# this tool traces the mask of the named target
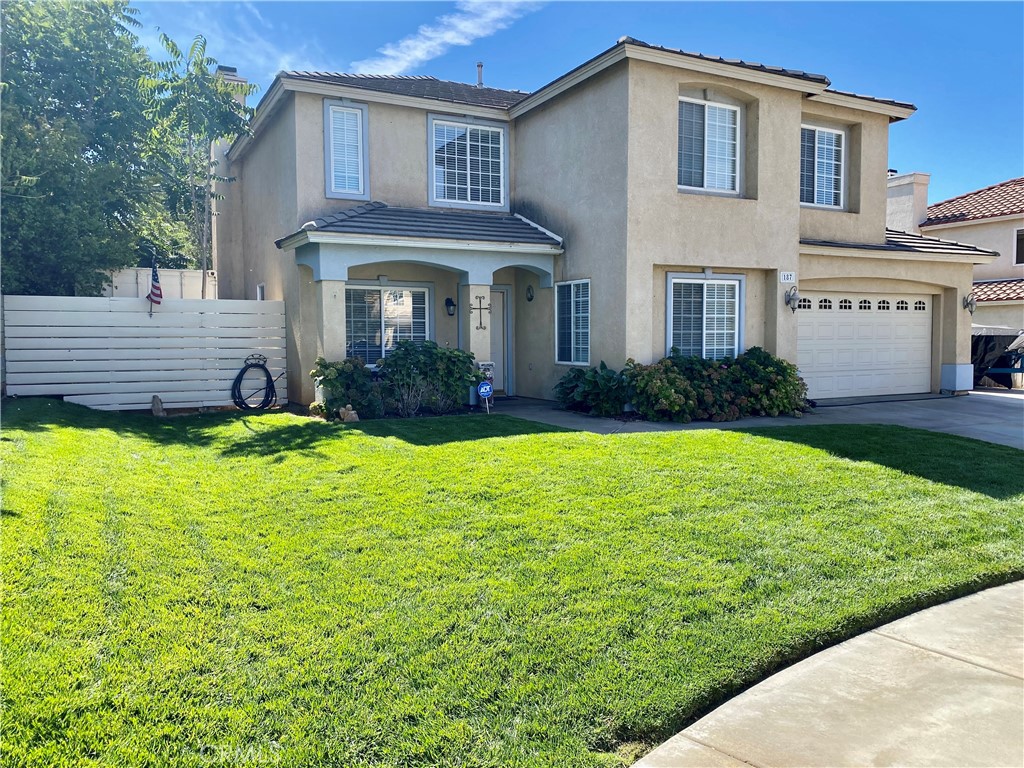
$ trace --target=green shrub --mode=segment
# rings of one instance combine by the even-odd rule
[[[806,409],[806,388],[793,365],[755,346],[735,359],[729,358],[718,361],[681,356],[674,349],[672,355],[650,365],[641,365],[630,359],[621,373],[617,373],[602,362],[598,368],[573,368],[555,386],[555,397],[565,408],[606,416],[618,416],[628,401],[639,415],[648,420],[686,422],[696,419],[720,422],[756,415],[797,414]]]
[[[384,395],[380,382],[375,381],[373,373],[360,357],[351,357],[339,362],[328,362],[323,358],[317,358],[315,367],[310,374],[317,386],[322,388],[324,399],[322,414],[329,419],[334,418],[346,405],[351,404],[362,419],[380,418],[384,413]]]
[[[746,386],[747,409],[750,414],[772,416],[796,414],[807,410],[807,390],[805,382],[799,377],[798,370],[794,364],[772,355],[759,347],[752,347],[737,359],[737,365],[743,376],[743,381]]]
[[[425,396],[426,405],[436,414],[446,414],[454,411],[467,403],[469,390],[483,380],[483,376],[475,366],[474,357],[471,353],[455,348],[441,347],[432,342],[424,342],[423,347],[433,359],[427,371],[427,388]]]
[[[602,361],[597,368],[573,368],[559,381],[554,390],[556,398],[566,409],[586,412],[601,416],[612,417],[621,415],[629,398],[628,385],[621,374],[611,369]]]
[[[654,421],[671,421],[688,424],[695,416],[697,411],[696,393],[689,381],[685,379],[669,359],[665,358],[655,363],[648,365],[639,364],[631,359],[627,360],[623,375],[631,394],[632,404],[637,413],[643,418]]]

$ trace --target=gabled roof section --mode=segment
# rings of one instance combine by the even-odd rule
[[[415,98],[422,98],[451,103],[502,109],[507,109],[530,94],[516,90],[504,90],[438,79],[430,76],[402,76],[368,75],[325,72],[285,71],[279,73],[278,77],[307,82],[343,86]]]
[[[924,227],[962,222],[974,221],[1011,215],[1024,214],[1024,177],[1013,179],[946,200],[928,207],[926,220],[919,226]]]
[[[502,244],[526,244],[561,249],[561,239],[521,216],[498,213],[392,207],[375,201],[348,209],[307,223],[297,232],[276,242],[279,249],[286,240],[302,233],[333,233],[357,236],[408,238],[418,240],[432,240],[490,242]]]
[[[730,59],[651,44],[631,37],[627,36],[619,39],[617,45],[630,45],[673,54],[701,61],[719,63],[755,71],[804,80],[826,86],[830,84],[829,78],[822,74],[811,73],[800,70],[790,69],[737,59]]]
[[[801,239],[800,245],[882,252],[890,252],[897,256],[903,254],[911,255],[965,257],[984,257],[983,264],[997,257],[999,253],[968,244],[964,244],[886,228],[886,240],[884,244],[857,243],[808,239]]]
[[[978,281],[973,284],[973,292],[977,303],[1016,301],[1024,302],[1024,278],[1014,278],[1012,279]]]

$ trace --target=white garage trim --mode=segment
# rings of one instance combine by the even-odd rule
[[[808,291],[802,297],[798,311],[798,368],[808,387],[808,396],[812,399],[881,395],[926,393],[931,390],[932,372],[932,328],[933,296],[917,294],[861,293],[829,291]]]

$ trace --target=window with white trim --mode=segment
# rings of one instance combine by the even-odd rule
[[[1015,235],[1016,235],[1015,246],[1015,252],[1014,265],[1024,265],[1024,229],[1017,229]]]
[[[505,127],[453,121],[433,117],[430,122],[430,135],[432,177],[431,182],[432,202],[476,206],[501,207],[505,206]]]
[[[806,204],[839,208],[843,207],[844,165],[844,151],[845,137],[841,131],[805,126],[801,126],[800,160],[800,202]]]
[[[429,327],[427,313],[428,297],[426,288],[373,287],[365,288],[348,287],[346,291],[346,356],[359,357],[369,364],[375,363],[394,349],[398,342],[408,340],[419,342],[428,339]]]
[[[555,296],[556,300],[556,361],[560,363],[589,365],[590,321],[590,280],[580,280],[571,282],[556,284]]]
[[[680,98],[678,118],[679,129],[678,146],[678,187],[690,189],[737,192],[739,171],[739,108],[726,105]]]
[[[328,101],[325,105],[325,158],[326,192],[328,197],[368,199],[366,180],[366,106]]]
[[[682,356],[694,356],[717,360],[727,357],[735,357],[739,352],[740,304],[740,280],[731,280],[672,278],[668,298],[669,335],[668,344],[669,354],[674,347]]]

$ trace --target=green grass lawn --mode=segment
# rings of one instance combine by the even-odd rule
[[[100,413],[48,400],[5,401],[3,415],[2,751],[6,765],[615,766],[627,763],[726,697],[812,651],[914,609],[1022,575],[1023,452],[961,438],[893,427],[797,427],[756,432],[702,431],[607,436],[562,432],[507,417],[467,416],[338,426],[281,413],[204,415],[165,419]]]

